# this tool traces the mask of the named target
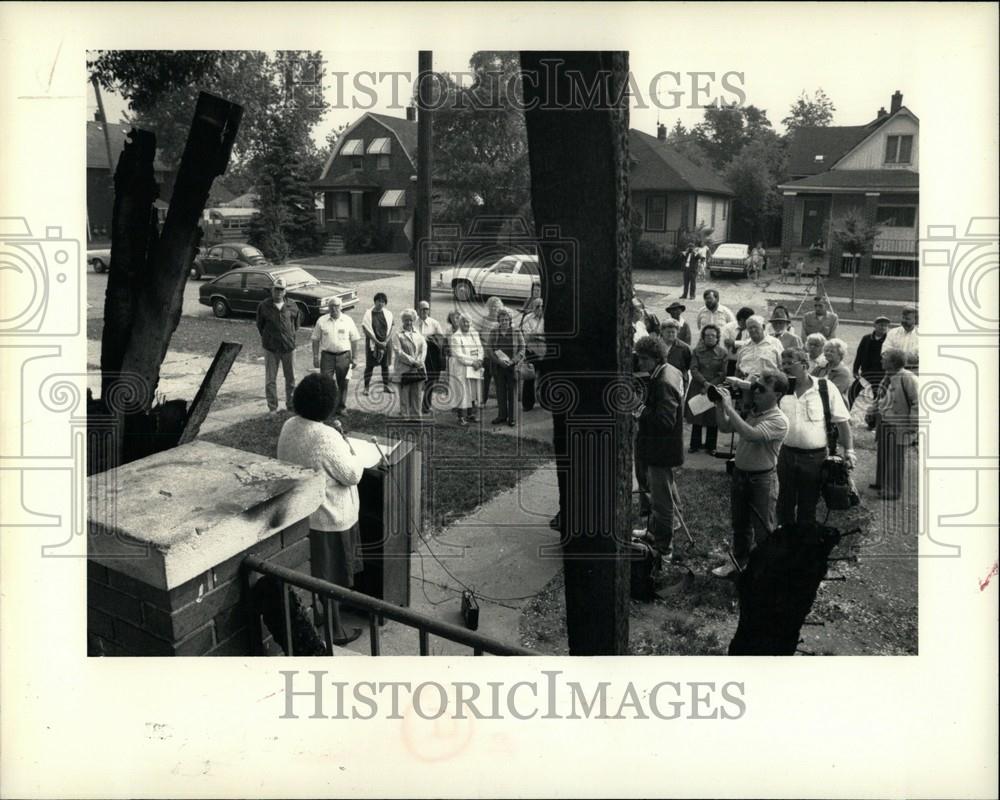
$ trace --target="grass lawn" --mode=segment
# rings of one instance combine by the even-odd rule
[[[448,425],[436,425],[425,428],[430,439],[423,448],[425,508],[434,510],[430,528],[437,530],[470,513],[499,494],[517,485],[521,478],[549,462],[553,457],[550,443],[524,438],[517,441],[508,436],[491,433],[488,428],[464,428]],[[253,418],[201,436],[203,440],[263,455],[274,456],[281,427],[291,414],[283,410],[278,414]],[[375,434],[395,438],[390,428],[394,420],[381,415],[349,410],[343,422],[347,434]],[[516,446],[516,468],[509,465]]]
[[[860,527],[861,535],[846,538],[834,551],[833,557],[858,555],[858,560],[831,563],[828,575],[846,580],[823,583],[803,631],[802,654],[903,655],[917,653],[916,533],[886,532],[887,511],[864,492],[874,461],[874,453],[864,445],[858,449],[861,462],[855,479],[863,495],[863,505],[846,512],[832,512],[828,522],[845,533]],[[674,546],[683,563],[671,567],[663,584],[658,585],[658,598],[651,603],[630,602],[630,655],[725,655],[740,616],[735,582],[712,577],[709,570],[725,562],[731,535],[728,513],[729,477],[723,472],[682,469],[675,472],[686,522],[695,542],[690,543],[682,530],[675,531]],[[520,619],[521,644],[551,655],[568,655],[563,576],[561,570],[544,590],[527,605]],[[817,516],[822,520],[827,510],[821,501]],[[636,528],[645,523],[633,509]]]

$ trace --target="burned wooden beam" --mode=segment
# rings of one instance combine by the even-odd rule
[[[211,407],[235,360],[242,349],[242,345],[237,343],[222,342],[188,412],[186,423],[178,444],[185,444],[195,439]]]

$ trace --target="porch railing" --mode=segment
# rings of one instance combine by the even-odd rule
[[[471,648],[475,657],[487,654],[502,656],[534,656],[542,654],[532,650],[504,643],[478,633],[328,582],[303,573],[270,563],[256,556],[247,556],[242,563],[246,577],[253,573],[270,576],[279,582],[281,594],[286,655],[293,656],[291,606],[289,595],[290,587],[297,587],[312,593],[323,600],[325,611],[325,632],[330,654],[333,656],[332,601],[343,603],[366,614],[368,619],[370,655],[375,656],[381,655],[380,626],[384,619],[392,620],[418,631],[419,656],[430,656],[430,639],[431,635]],[[260,615],[253,603],[252,592],[247,591],[252,617],[251,636],[258,653],[264,652]]]
[[[641,239],[656,244],[667,246],[676,246],[678,242],[678,238],[681,231],[677,230],[655,231],[643,230]]]
[[[888,254],[917,256],[917,241],[914,239],[900,239],[876,238],[873,244],[873,254],[878,255],[886,255]]]

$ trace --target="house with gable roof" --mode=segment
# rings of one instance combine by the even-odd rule
[[[370,223],[388,234],[390,252],[408,252],[411,246],[407,228],[415,209],[415,185],[417,145],[417,125],[414,108],[408,108],[406,119],[368,112],[363,115],[341,134],[318,179],[310,185],[322,198],[321,225],[334,241],[341,237],[346,226],[352,222]]]
[[[778,186],[783,196],[782,255],[797,261],[800,255],[822,272],[835,277],[852,273],[854,255],[841,253],[832,236],[833,228],[852,209],[858,209],[881,229],[871,251],[861,254],[859,276],[915,279],[918,274],[919,179],[919,119],[902,104],[903,96],[898,90],[892,95],[889,112],[881,107],[872,122],[857,126],[803,127],[796,131],[789,147],[789,180]],[[810,260],[811,245],[822,242],[822,256],[817,249]]]
[[[634,129],[629,130],[631,200],[642,219],[642,239],[670,247],[677,246],[682,233],[703,225],[713,228],[712,238],[716,242],[725,242],[729,238],[733,191],[710,169],[696,165],[666,142],[666,126],[659,124],[656,137]]]

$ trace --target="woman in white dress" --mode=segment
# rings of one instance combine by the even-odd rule
[[[483,373],[484,351],[479,335],[471,326],[467,316],[461,315],[459,319],[459,330],[450,337],[449,343],[451,358],[455,367],[453,384],[456,389],[455,406],[460,425],[465,426],[470,422],[477,422],[476,410],[477,401],[480,396]]]
[[[418,313],[412,309],[405,309],[400,315],[402,328],[391,339],[393,377],[400,385],[400,415],[405,418],[416,418],[422,416],[422,403],[424,387],[427,375],[425,364],[427,349],[426,339],[414,328]]]

